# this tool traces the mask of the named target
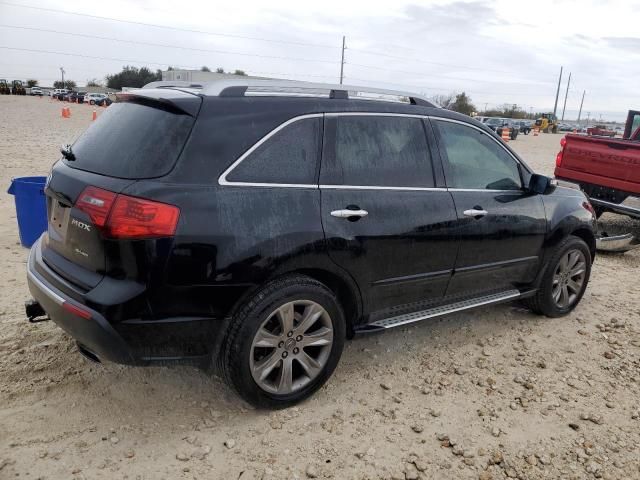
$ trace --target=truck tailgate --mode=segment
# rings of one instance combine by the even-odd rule
[[[630,192],[640,192],[640,143],[627,140],[597,138],[568,134],[561,161],[555,171],[556,177],[598,184]]]

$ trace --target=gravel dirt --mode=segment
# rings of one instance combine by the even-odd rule
[[[0,418],[0,478],[142,478],[288,479],[303,478],[369,479],[531,479],[640,478],[640,285],[638,281],[640,250],[621,255],[598,255],[586,295],[574,313],[562,319],[541,318],[514,304],[485,308],[350,341],[333,378],[313,398],[294,408],[274,412],[253,410],[220,381],[199,370],[185,367],[135,368],[89,362],[78,354],[71,339],[51,322],[29,325],[23,314],[23,302],[28,296],[25,271],[26,251],[19,244],[12,196],[4,194],[0,203]],[[5,190],[14,176],[47,174],[61,144],[71,141],[90,124],[92,106],[71,106],[71,119],[60,119],[61,104],[44,99],[4,96],[0,98],[0,180]],[[510,144],[539,172],[551,174],[561,135],[521,136]],[[609,231],[640,231],[640,222],[606,214],[601,225]]]

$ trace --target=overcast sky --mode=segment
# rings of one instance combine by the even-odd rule
[[[0,78],[19,79],[36,78],[45,86],[60,78],[59,66],[65,67],[66,77],[81,85],[91,78],[103,79],[106,74],[118,72],[124,64],[164,69],[169,65],[198,69],[202,64],[212,68],[241,69],[250,74],[338,83],[342,35],[346,36],[345,83],[415,91],[431,96],[465,90],[479,109],[509,102],[534,111],[552,110],[560,66],[565,66],[558,109],[561,116],[568,73],[573,73],[565,118],[576,118],[583,89],[587,91],[582,115],[622,120],[627,109],[640,107],[637,90],[640,73],[640,1],[583,0],[405,1],[277,1],[168,1],[162,0],[118,1],[68,0],[61,2],[42,0],[0,0]],[[156,25],[152,26],[68,14],[61,11]]]

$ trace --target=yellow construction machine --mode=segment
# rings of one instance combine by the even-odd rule
[[[546,113],[542,114],[540,118],[536,119],[535,126],[541,131],[545,133],[557,133],[558,125],[558,121],[556,116],[552,113]]]

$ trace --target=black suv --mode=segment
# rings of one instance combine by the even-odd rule
[[[28,317],[46,315],[76,339],[81,353],[92,359],[142,365],[175,360],[216,366],[244,398],[255,405],[281,407],[305,399],[327,381],[339,361],[345,339],[362,332],[374,332],[475,307],[521,299],[535,312],[552,317],[565,315],[578,304],[586,288],[595,251],[593,208],[581,191],[557,186],[549,178],[536,174],[488,128],[466,116],[438,108],[421,98],[408,94],[351,87],[259,80],[230,81],[194,85],[160,82],[122,95],[75,143],[62,149],[63,157],[54,165],[46,186],[49,228],[32,248],[28,262],[28,283],[35,300],[27,304]]]

